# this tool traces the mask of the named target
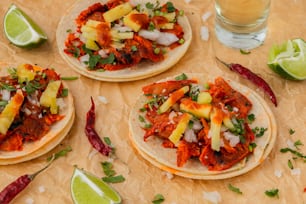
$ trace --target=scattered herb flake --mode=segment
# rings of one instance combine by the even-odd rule
[[[167,2],[166,5],[167,9],[169,13],[174,12],[175,12],[176,9],[175,8],[172,2]]]
[[[252,114],[254,113],[250,114],[247,116],[248,120],[248,123],[250,123],[254,122],[256,118],[254,114]]]
[[[138,116],[139,121],[143,123],[144,121],[145,123],[145,120],[143,116],[141,115]]]
[[[72,31],[72,29],[67,29],[66,31],[67,33],[71,33]]]
[[[289,159],[287,163],[289,168],[292,170],[293,169],[294,169],[293,165],[290,159]]]
[[[154,8],[154,4],[149,2],[148,1],[145,5],[147,9],[153,9]]]
[[[252,130],[256,137],[262,137],[264,134],[266,130],[267,132],[267,128],[262,127],[258,128],[260,127],[256,127],[252,129]]]
[[[125,181],[125,178],[121,175],[119,175],[117,176],[104,177],[101,179],[105,182],[110,183],[119,183]]]
[[[180,80],[184,80],[188,79],[187,75],[184,73],[183,73],[180,75],[175,77],[175,80],[178,80],[176,81]]]
[[[154,204],[159,204],[163,202],[164,202],[165,199],[163,195],[161,194],[156,194],[153,199],[152,202]]]
[[[250,143],[249,146],[249,151],[252,152],[253,152],[257,145],[256,143]]]
[[[63,157],[67,155],[69,151],[70,153],[72,150],[73,149],[69,146],[67,147],[66,148],[62,150],[47,158],[47,161],[51,161],[53,158],[54,160],[60,158],[58,157]]]
[[[297,151],[290,148],[284,148],[280,149],[280,151],[281,153],[285,153],[290,152],[298,157],[305,159],[306,159],[306,155],[305,155],[302,153]]]
[[[80,77],[74,76],[70,77],[61,77],[61,80],[64,80],[68,81],[72,80],[76,80]]]
[[[114,176],[116,173],[113,169],[113,164],[111,162],[107,162],[107,161],[105,162],[101,162],[102,167],[104,174],[108,177]]]
[[[109,137],[104,137],[103,139],[106,144],[110,146],[112,146],[112,145],[111,141]]]
[[[240,53],[246,55],[250,54],[251,52],[252,51],[240,49]]]
[[[292,135],[295,133],[295,130],[290,128],[289,130],[289,134]]]
[[[228,184],[229,191],[230,190],[234,192],[239,194],[243,194],[240,190],[240,189],[236,187],[231,184]]]
[[[111,54],[106,58],[101,59],[100,62],[102,64],[110,64],[114,63],[115,59],[115,55],[113,53],[109,53]]]
[[[63,97],[67,97],[69,92],[70,91],[66,88],[63,88],[61,95]]]
[[[275,197],[279,198],[279,190],[277,189],[272,189],[271,190],[267,190],[266,189],[265,194],[270,197]]]
[[[1,83],[0,81],[0,90],[3,89],[7,90],[8,91],[14,91],[17,89],[13,86],[5,83]]]
[[[294,142],[294,146],[298,149],[299,149],[299,146],[303,146],[303,143],[299,140],[298,140]]]
[[[17,73],[17,69],[15,68],[8,68],[8,72],[12,78],[13,79],[17,79],[18,78]]]

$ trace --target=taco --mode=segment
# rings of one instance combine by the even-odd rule
[[[0,165],[4,165],[17,163],[33,159],[46,153],[55,147],[65,138],[73,124],[75,115],[74,108],[73,98],[68,92],[67,86],[61,80],[60,76],[52,69],[44,69],[38,66],[29,64],[21,64],[17,66],[5,63],[0,63],[0,155]]]
[[[92,0],[87,1],[83,0],[76,2],[59,23],[56,34],[59,51],[64,60],[76,71],[83,75],[97,80],[110,81],[131,81],[146,78],[160,73],[170,68],[180,60],[186,52],[192,40],[192,31],[188,19],[182,10],[178,10],[173,3],[164,1],[149,1],[139,0],[135,1],[121,0],[102,1]]]
[[[210,79],[200,74],[183,74],[175,78],[169,78],[162,81],[150,84],[142,88],[143,94],[137,100],[135,105],[131,111],[129,121],[131,143],[139,153],[143,157],[154,165],[164,170],[180,176],[197,179],[223,179],[243,174],[258,166],[269,154],[275,142],[276,136],[276,124],[273,114],[264,100],[252,90],[236,82],[220,77]]]

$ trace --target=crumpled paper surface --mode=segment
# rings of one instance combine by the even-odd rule
[[[268,50],[273,44],[280,43],[293,38],[301,38],[306,39],[306,27],[305,18],[306,2],[302,0],[294,0],[272,1],[271,13],[268,23],[269,29],[266,41],[262,46],[251,51],[250,55],[242,55],[239,51],[221,46],[214,36],[214,1],[209,0],[173,1],[178,8],[184,9],[192,25],[193,31],[193,41],[187,53],[176,66],[160,75],[139,81],[123,83],[113,83],[96,81],[82,76],[72,70],[63,60],[58,53],[55,36],[57,25],[61,17],[75,1],[71,0],[11,1],[7,0],[0,0],[0,9],[1,28],[0,37],[0,61],[5,61],[22,63],[26,62],[35,63],[44,67],[52,67],[63,76],[79,76],[78,80],[68,81],[69,89],[75,100],[76,112],[76,120],[70,133],[59,146],[47,154],[31,161],[7,166],[0,166],[0,190],[21,175],[34,172],[46,165],[46,158],[69,145],[74,149],[66,157],[56,160],[49,169],[40,174],[12,203],[72,203],[70,191],[70,181],[75,165],[88,171],[100,177],[104,176],[100,163],[109,159],[99,154],[93,154],[93,150],[86,137],[84,131],[86,113],[90,107],[90,96],[96,101],[96,129],[101,137],[109,137],[116,148],[116,154],[118,158],[113,161],[115,171],[125,177],[126,181],[112,185],[121,195],[124,203],[128,204],[139,203],[151,203],[155,194],[162,194],[166,198],[164,203],[175,204],[181,204],[190,203],[194,204],[207,203],[203,196],[204,192],[218,191],[221,196],[221,203],[306,203],[306,192],[302,192],[306,186],[306,164],[301,159],[293,160],[291,153],[280,153],[280,149],[288,146],[287,142],[300,140],[305,145],[300,147],[300,151],[306,154],[306,98],[305,93],[306,81],[296,82],[284,80],[270,70],[267,66]],[[203,73],[216,76],[220,75],[238,81],[259,93],[267,102],[275,115],[278,126],[278,132],[276,144],[267,160],[255,169],[244,175],[229,179],[213,181],[193,180],[175,176],[171,179],[162,171],[141,158],[132,147],[128,139],[128,118],[129,112],[141,90],[141,86],[182,72]],[[26,50],[15,47],[8,42],[4,35],[2,22],[5,12],[13,2],[33,18],[48,34],[48,41],[40,47],[32,50]],[[215,61],[215,55],[227,62],[238,63],[248,67],[268,81],[275,93],[279,103],[278,108],[274,107],[267,96],[259,89]],[[210,35],[207,41],[201,39],[200,34],[201,26],[207,26]],[[279,198],[269,198],[264,192],[275,188],[279,189]],[[301,171],[301,175],[293,175],[287,164],[289,159],[293,162],[293,166]],[[227,189],[229,184],[238,187],[244,194],[239,195]],[[211,16],[204,22],[201,17],[205,12],[211,12]],[[108,103],[104,104],[99,100],[99,96],[107,97]],[[274,176],[276,171],[282,171],[281,177]],[[289,129],[295,130],[295,134],[289,135]]]

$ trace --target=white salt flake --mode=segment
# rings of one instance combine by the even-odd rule
[[[201,26],[200,33],[201,39],[205,41],[207,41],[209,38],[209,32],[207,27],[205,26]]]
[[[107,104],[108,102],[109,101],[105,98],[107,97],[102,96],[98,96],[99,101],[103,103],[103,104]]]
[[[205,23],[212,14],[210,11],[205,12],[202,16],[203,23],[204,21]]]
[[[210,192],[205,192],[204,190],[203,194],[203,198],[208,201],[214,204],[217,204],[221,202],[221,197],[220,193],[216,191]]]
[[[165,171],[163,173],[169,180],[170,178],[170,180],[174,178],[174,175],[172,173]]]
[[[299,168],[295,168],[291,170],[291,175],[300,175],[301,173],[301,169]]]
[[[277,178],[280,178],[282,175],[282,170],[276,170],[275,169],[274,174]]]
[[[192,0],[185,0],[185,3],[189,4],[191,1]]]

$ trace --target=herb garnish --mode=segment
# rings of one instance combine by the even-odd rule
[[[68,153],[69,152],[73,151],[71,150],[73,149],[69,146],[67,147],[66,148],[62,150],[47,158],[47,161],[51,161],[53,158],[54,156],[54,160],[60,157],[66,156]]]
[[[256,137],[262,137],[264,134],[266,130],[267,132],[267,128],[259,127],[261,128],[258,127],[253,128],[252,130]]]
[[[254,113],[250,114],[248,116],[247,115],[248,123],[250,123],[254,122],[256,118],[254,114],[252,114]]]
[[[303,146],[304,144],[299,140],[298,140],[294,142],[294,145],[296,149],[299,149],[299,146]]]
[[[111,52],[107,58],[105,58],[101,59],[100,62],[102,64],[112,64],[115,60],[115,55],[112,53]]]
[[[37,81],[27,81],[24,87],[24,88],[27,93],[27,94],[31,94],[35,92],[37,90],[41,88],[41,84]]]
[[[302,153],[297,151],[290,148],[284,148],[280,149],[281,154],[282,153],[285,153],[290,152],[298,157],[305,159],[306,159],[306,155],[305,155]]]
[[[8,103],[8,101],[1,100],[0,103],[0,107],[5,107]]]
[[[279,193],[278,195],[279,191],[278,189],[273,189],[265,191],[265,194],[270,197],[275,197],[279,198]]]
[[[180,80],[184,80],[188,79],[187,75],[184,73],[183,73],[180,75],[175,77],[175,80],[178,80],[176,81]]]
[[[107,162],[108,161],[104,162],[101,162],[102,167],[103,171],[106,176],[101,178],[103,179],[102,180],[108,183],[117,183],[125,181],[125,178],[121,175],[115,176],[116,174],[115,170],[113,170],[113,164],[111,162]]]
[[[0,82],[0,89],[3,89],[9,91],[14,91],[17,89],[15,87],[9,84],[3,83]]]
[[[62,90],[61,97],[67,97],[69,92],[67,88],[63,88]]]
[[[61,77],[61,80],[65,80],[69,81],[70,80],[76,80],[80,77],[74,76],[70,77]]]
[[[294,130],[290,128],[289,130],[289,134],[292,135],[295,133],[295,130]]]
[[[234,192],[239,194],[243,194],[240,190],[240,189],[236,187],[231,184],[228,184],[229,191],[230,190]]]
[[[164,202],[165,199],[163,195],[161,194],[156,194],[153,199],[152,202],[154,204],[159,204],[163,202]]]
[[[294,169],[293,165],[290,159],[289,159],[287,163],[289,168],[292,170],[293,169]]]
[[[251,51],[247,50],[240,49],[240,53],[246,55],[251,53]]]
[[[166,4],[167,10],[169,13],[174,12],[175,12],[176,8],[174,6],[172,2],[167,2]]]
[[[253,152],[257,145],[256,143],[250,143],[249,146],[249,151],[252,152]]]

